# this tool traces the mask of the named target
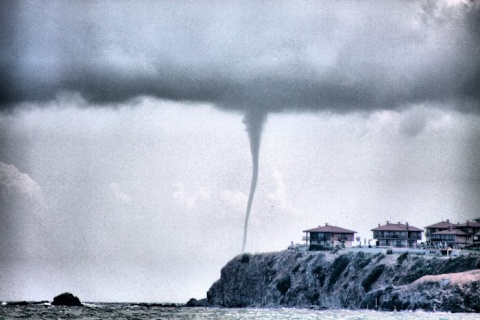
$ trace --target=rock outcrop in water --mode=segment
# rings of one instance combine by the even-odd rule
[[[186,304],[185,306],[188,307],[208,307],[209,305],[207,300],[205,299],[198,300],[194,298],[191,298]]]
[[[64,306],[82,306],[82,303],[81,303],[79,298],[70,293],[66,292],[54,297],[53,303],[52,301],[51,305]]]
[[[387,255],[380,253],[351,252],[347,253],[302,252],[285,251],[283,252],[251,255],[243,254],[230,261],[221,271],[221,278],[211,286],[207,294],[209,305],[225,307],[289,307],[371,309],[377,308],[381,310],[421,310],[460,312],[480,312],[480,269],[480,257],[476,255],[469,255],[454,257],[435,257],[398,254]]]

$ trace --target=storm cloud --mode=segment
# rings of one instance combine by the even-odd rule
[[[3,6],[0,27],[2,33],[0,66],[2,86],[0,93],[1,108],[6,111],[23,102],[51,100],[63,92],[77,92],[88,101],[103,104],[120,102],[147,95],[170,100],[208,102],[220,108],[247,111],[253,108],[266,113],[284,111],[330,109],[340,113],[356,110],[386,109],[427,102],[439,102],[463,111],[479,111],[480,79],[479,3],[475,1],[453,5],[439,1],[351,2],[281,1],[244,2],[146,1],[138,2],[122,1],[66,2],[61,1],[9,1]]]
[[[243,249],[252,252],[282,250],[293,241],[301,241],[301,230],[326,222],[357,230],[364,239],[370,238],[372,225],[393,219],[421,227],[448,218],[462,223],[479,212],[480,66],[480,2],[464,0],[415,1],[172,1],[22,1],[3,1],[0,13],[0,123],[0,263],[6,269],[0,276],[0,300],[44,299],[69,289],[88,301],[184,301],[193,296],[200,298],[218,275],[218,270],[238,251],[243,230]],[[251,156],[242,128],[242,116],[248,134]],[[30,196],[28,190],[38,191],[45,199]]]

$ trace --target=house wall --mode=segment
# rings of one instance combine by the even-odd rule
[[[400,248],[416,247],[417,241],[421,239],[421,231],[373,231],[373,238],[377,240],[377,246],[390,246]]]
[[[443,231],[448,230],[448,228],[426,228],[426,241],[430,241],[431,237],[433,233]]]
[[[352,248],[352,246],[353,242],[351,241],[344,241],[344,243],[343,243],[346,249],[347,248]]]
[[[476,243],[480,242],[480,228],[475,226],[463,226],[457,228],[471,235],[471,238],[469,239],[469,243]]]
[[[466,245],[471,243],[471,237],[469,236],[463,236],[452,234],[450,235],[432,235],[430,242],[431,242],[435,244],[442,244],[447,243],[447,245],[452,247],[455,248],[462,247]]]
[[[347,248],[351,248],[354,238],[354,234],[338,233],[318,232],[309,233],[309,244],[316,244],[328,246],[333,246],[333,247],[337,245],[341,246],[343,245]]]

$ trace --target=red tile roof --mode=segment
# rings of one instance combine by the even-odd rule
[[[469,234],[459,229],[453,228],[450,230],[445,230],[433,233],[432,235],[441,235],[446,234],[463,235],[469,235]]]
[[[468,221],[468,222],[460,224],[454,225],[457,227],[480,227],[480,222],[470,221]]]
[[[350,230],[335,226],[330,225],[327,225],[323,226],[319,226],[319,227],[307,230],[302,231],[305,232],[315,232],[334,233],[356,233],[356,231],[354,231]]]
[[[437,223],[436,223],[426,227],[427,228],[445,229],[447,229],[451,226],[455,226],[456,225],[448,221],[442,221]]]
[[[385,225],[377,227],[378,228],[371,229],[371,231],[418,231],[423,232],[423,230],[410,225],[409,225],[407,230],[407,224],[395,223],[390,223]]]

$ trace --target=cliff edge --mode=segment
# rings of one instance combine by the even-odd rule
[[[434,257],[403,254],[386,255],[382,253],[348,252],[331,253],[282,251],[277,253],[254,254],[242,254],[231,260],[221,271],[221,278],[212,285],[207,294],[208,303],[212,306],[229,307],[287,307],[368,309],[391,310],[420,310],[459,312],[480,312],[480,257],[476,255],[463,255],[456,257]]]

